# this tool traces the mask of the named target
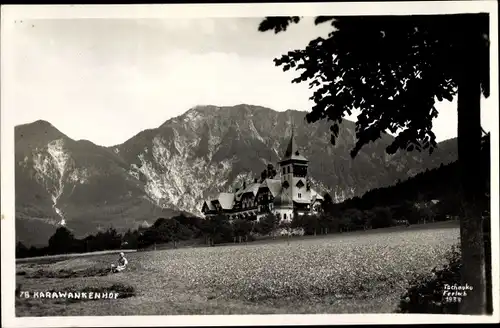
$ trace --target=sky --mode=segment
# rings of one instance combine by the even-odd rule
[[[264,106],[279,111],[293,109],[309,111],[313,104],[309,99],[311,93],[306,83],[292,84],[290,80],[299,73],[292,71],[284,72],[273,64],[273,59],[288,51],[302,48],[313,38],[326,35],[332,28],[328,24],[314,25],[311,18],[291,27],[286,33],[261,32],[257,30],[261,18],[248,18],[86,19],[53,19],[17,20],[9,29],[9,86],[7,94],[9,107],[4,110],[15,111],[14,125],[29,123],[41,119],[46,120],[73,139],[86,139],[103,146],[111,146],[124,142],[142,130],[157,127],[170,118],[180,115],[196,105],[230,106],[243,103]],[[434,131],[439,141],[455,137],[457,124],[456,102],[438,104],[439,116],[434,122]],[[492,109],[483,102],[483,123],[486,130],[492,129],[492,122],[486,118]],[[355,114],[348,119],[356,121]]]

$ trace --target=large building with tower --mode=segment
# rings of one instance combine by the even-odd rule
[[[223,192],[213,199],[203,202],[202,213],[207,217],[220,214],[226,215],[231,219],[255,216],[259,218],[269,213],[273,213],[282,220],[291,221],[294,215],[311,215],[320,211],[323,197],[311,188],[308,172],[308,161],[299,151],[296,145],[293,132],[284,156],[278,163],[278,171],[273,175],[259,181],[255,179],[252,183],[245,184],[234,192]]]

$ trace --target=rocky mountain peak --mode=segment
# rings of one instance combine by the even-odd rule
[[[119,229],[133,228],[145,222],[153,222],[160,215],[165,217],[181,211],[199,214],[203,201],[221,192],[230,192],[234,186],[252,182],[271,162],[275,167],[288,146],[293,126],[296,146],[309,161],[309,173],[312,187],[321,192],[329,192],[335,201],[341,201],[347,197],[358,196],[373,188],[390,185],[426,169],[456,160],[456,142],[448,142],[430,156],[424,153],[398,153],[388,157],[384,152],[390,137],[365,146],[354,161],[349,154],[355,142],[354,122],[344,120],[336,146],[330,144],[330,124],[324,121],[311,124],[305,122],[305,112],[290,110],[279,112],[260,106],[241,104],[234,106],[196,106],[179,116],[166,121],[159,128],[146,130],[134,136],[122,144],[111,147],[102,147],[89,142],[71,140],[49,123],[42,121],[16,127],[16,207],[20,239],[28,240],[34,238],[30,230],[34,223],[50,232],[62,221],[78,235],[94,232],[97,226],[113,226]],[[38,236],[46,242],[48,235]]]

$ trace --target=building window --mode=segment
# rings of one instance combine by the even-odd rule
[[[283,174],[286,174],[286,168],[284,166],[283,170]]]
[[[298,193],[298,198],[301,198],[301,193]]]
[[[284,220],[288,219],[287,218],[287,214],[284,214]]]

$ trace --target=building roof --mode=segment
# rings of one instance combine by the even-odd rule
[[[288,193],[283,193],[281,192],[275,197],[273,203],[276,206],[274,207],[283,208],[292,208],[293,206],[293,201],[291,197]]]
[[[142,228],[148,228],[152,225],[150,224],[149,224],[146,220],[142,222],[139,226]]]
[[[308,161],[305,157],[301,155],[296,144],[294,136],[294,132],[292,129],[292,134],[287,148],[283,157],[280,162],[281,162],[289,160],[293,160]]]
[[[215,208],[212,203],[211,201],[205,201],[204,204],[206,204],[209,210],[211,211],[215,210]]]
[[[217,199],[215,200],[218,200],[220,205],[221,205],[222,209],[228,210],[233,208],[234,198],[235,198],[235,194],[231,193],[220,193]]]
[[[321,195],[311,188],[311,202],[314,202],[316,200],[324,200],[324,199]]]
[[[252,183],[244,190],[243,190],[242,194],[249,193],[253,193],[254,197],[257,193],[259,188],[260,188],[261,184],[259,183]]]
[[[266,179],[262,184],[263,187],[267,187],[270,191],[273,197],[276,197],[281,191],[282,186],[281,185],[281,180],[279,179]]]
[[[235,199],[237,202],[241,201],[241,197],[246,193],[253,193],[254,197],[256,195],[261,185],[260,183],[253,183],[251,184],[244,189],[242,188],[238,190],[238,191],[234,193]]]
[[[240,201],[241,197],[243,194],[245,190],[245,189],[242,188],[240,189],[234,193],[235,197],[235,201]]]

